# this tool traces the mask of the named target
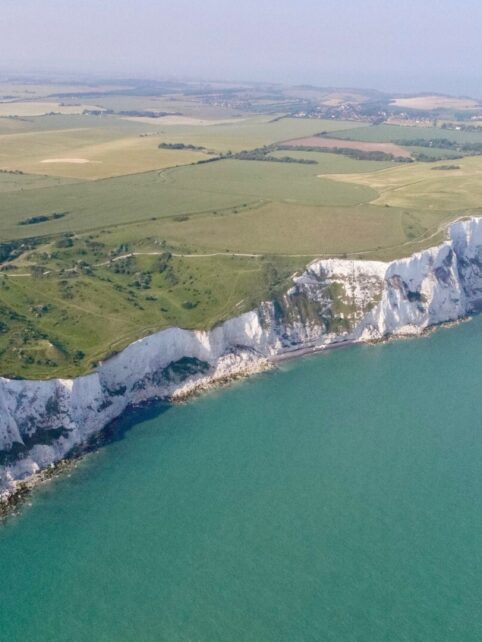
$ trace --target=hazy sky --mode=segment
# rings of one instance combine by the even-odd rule
[[[3,71],[30,70],[77,71],[130,75],[203,77],[213,79],[262,80],[376,87],[409,91],[425,89],[482,95],[482,0],[133,0],[0,0],[0,67]]]

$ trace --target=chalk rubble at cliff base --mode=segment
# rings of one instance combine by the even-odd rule
[[[404,259],[388,262],[330,259],[313,261],[300,276],[294,278],[292,287],[279,299],[261,304],[257,309],[229,320],[210,331],[189,331],[177,328],[170,328],[136,341],[120,353],[100,365],[94,373],[71,380],[63,379],[36,381],[0,379],[0,497],[6,498],[16,489],[16,483],[64,459],[73,448],[80,445],[124,412],[127,407],[158,398],[180,398],[232,377],[252,374],[266,368],[272,358],[305,349],[317,349],[338,344],[379,340],[392,336],[418,335],[430,326],[459,319],[473,311],[482,297],[482,218],[471,218],[452,224],[448,230],[448,239],[440,245]]]

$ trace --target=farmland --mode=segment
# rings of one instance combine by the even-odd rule
[[[433,142],[435,147],[438,139],[448,139],[461,144],[468,143],[482,143],[482,131],[468,131],[445,129],[440,127],[412,126],[404,126],[380,124],[382,125],[359,127],[349,131],[337,131],[336,136],[339,138],[368,142],[398,142],[403,145],[403,141],[407,141],[415,139],[422,139]]]
[[[384,154],[396,156],[402,158],[410,158],[410,152],[398,145],[388,142],[369,142],[354,140],[323,137],[309,137],[297,139],[293,139],[285,142],[286,147],[314,147],[329,150],[339,148],[357,150],[364,152],[380,152]]]
[[[468,98],[462,98],[434,95],[423,95],[415,97],[397,97],[392,100],[392,105],[408,109],[425,110],[448,109],[473,109],[479,106],[478,101]]]
[[[73,127],[45,129],[0,135],[0,168],[8,170],[34,174],[83,179],[99,179],[118,175],[129,174],[194,162],[206,156],[199,152],[179,152],[159,149],[160,137],[140,136],[147,127],[107,117],[104,127],[99,127],[96,119],[94,127],[79,126],[75,119],[71,119]],[[77,160],[83,162],[71,162]]]
[[[321,150],[319,151],[313,151],[309,149],[299,150],[290,149],[288,153],[286,150],[278,150],[271,153],[271,157],[282,158],[287,155],[296,160],[300,159],[316,161],[317,165],[316,170],[319,175],[325,175],[341,173],[364,172],[372,172],[387,168],[393,167],[393,163],[389,161],[366,161],[355,159]]]
[[[227,209],[251,207],[264,200],[283,201],[315,205],[344,206],[357,205],[374,199],[377,193],[360,185],[342,186],[326,179],[318,179],[317,165],[290,165],[281,163],[249,162],[227,160],[211,163],[96,181],[92,181],[5,193],[0,204],[0,232],[5,239],[21,238],[27,232],[17,224],[24,218],[56,211],[69,212],[63,219],[38,224],[31,235],[44,235],[61,232],[80,232],[118,224],[183,215],[194,215],[205,212],[219,212]]]
[[[62,103],[34,101],[13,101],[0,103],[0,117],[18,117],[41,116],[49,114],[81,114],[86,110],[92,109],[95,107],[86,104],[66,105]]]
[[[364,186],[369,187],[377,192],[378,196],[372,203],[376,205],[409,208],[416,206],[431,210],[460,211],[482,208],[482,157],[470,157],[457,160],[453,170],[449,171],[432,171],[438,167],[447,167],[444,162],[429,164],[421,163],[403,167],[387,169],[380,172],[347,175],[347,174],[332,175],[331,178],[351,186],[355,183]]]
[[[199,88],[150,85],[137,90],[129,84],[79,86],[4,85],[4,93],[18,98],[0,103],[0,373],[28,377],[70,376],[92,370],[100,359],[144,335],[164,327],[208,328],[284,291],[291,277],[315,257],[332,256],[389,260],[406,255],[443,240],[445,226],[454,219],[482,208],[482,157],[469,155],[449,145],[479,145],[482,135],[476,128],[372,124],[363,111],[378,94],[289,88],[214,85],[210,94]],[[361,159],[330,152],[331,145],[360,151],[382,151],[392,155],[379,160]],[[424,162],[394,162],[402,157],[410,159],[424,153]],[[346,101],[352,100],[353,117],[347,119]],[[60,113],[45,112],[46,105],[61,106]],[[446,161],[429,162],[429,153]],[[320,101],[308,114],[309,101]]]

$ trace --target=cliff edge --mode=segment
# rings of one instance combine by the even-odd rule
[[[262,304],[255,310],[229,320],[210,331],[189,331],[177,328],[167,329],[137,341],[98,367],[95,373],[69,380],[61,379],[38,381],[0,379],[0,497],[5,499],[15,491],[18,482],[64,459],[74,447],[81,445],[93,434],[100,431],[128,407],[155,398],[176,398],[230,377],[254,373],[267,367],[273,358],[303,350],[316,350],[335,344],[380,340],[393,336],[420,334],[430,326],[458,319],[474,311],[482,299],[482,218],[472,218],[450,225],[445,243],[403,259],[389,262],[330,259],[313,261],[281,298]]]

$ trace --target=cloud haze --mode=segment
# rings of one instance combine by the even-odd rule
[[[173,1],[133,0],[3,0],[0,12],[0,65],[3,70],[42,70],[151,75],[156,77],[175,76],[318,83],[323,84],[374,86],[391,89],[429,89],[482,94],[480,63],[482,56],[482,3],[472,0],[457,3],[453,0],[250,0],[177,0]]]

